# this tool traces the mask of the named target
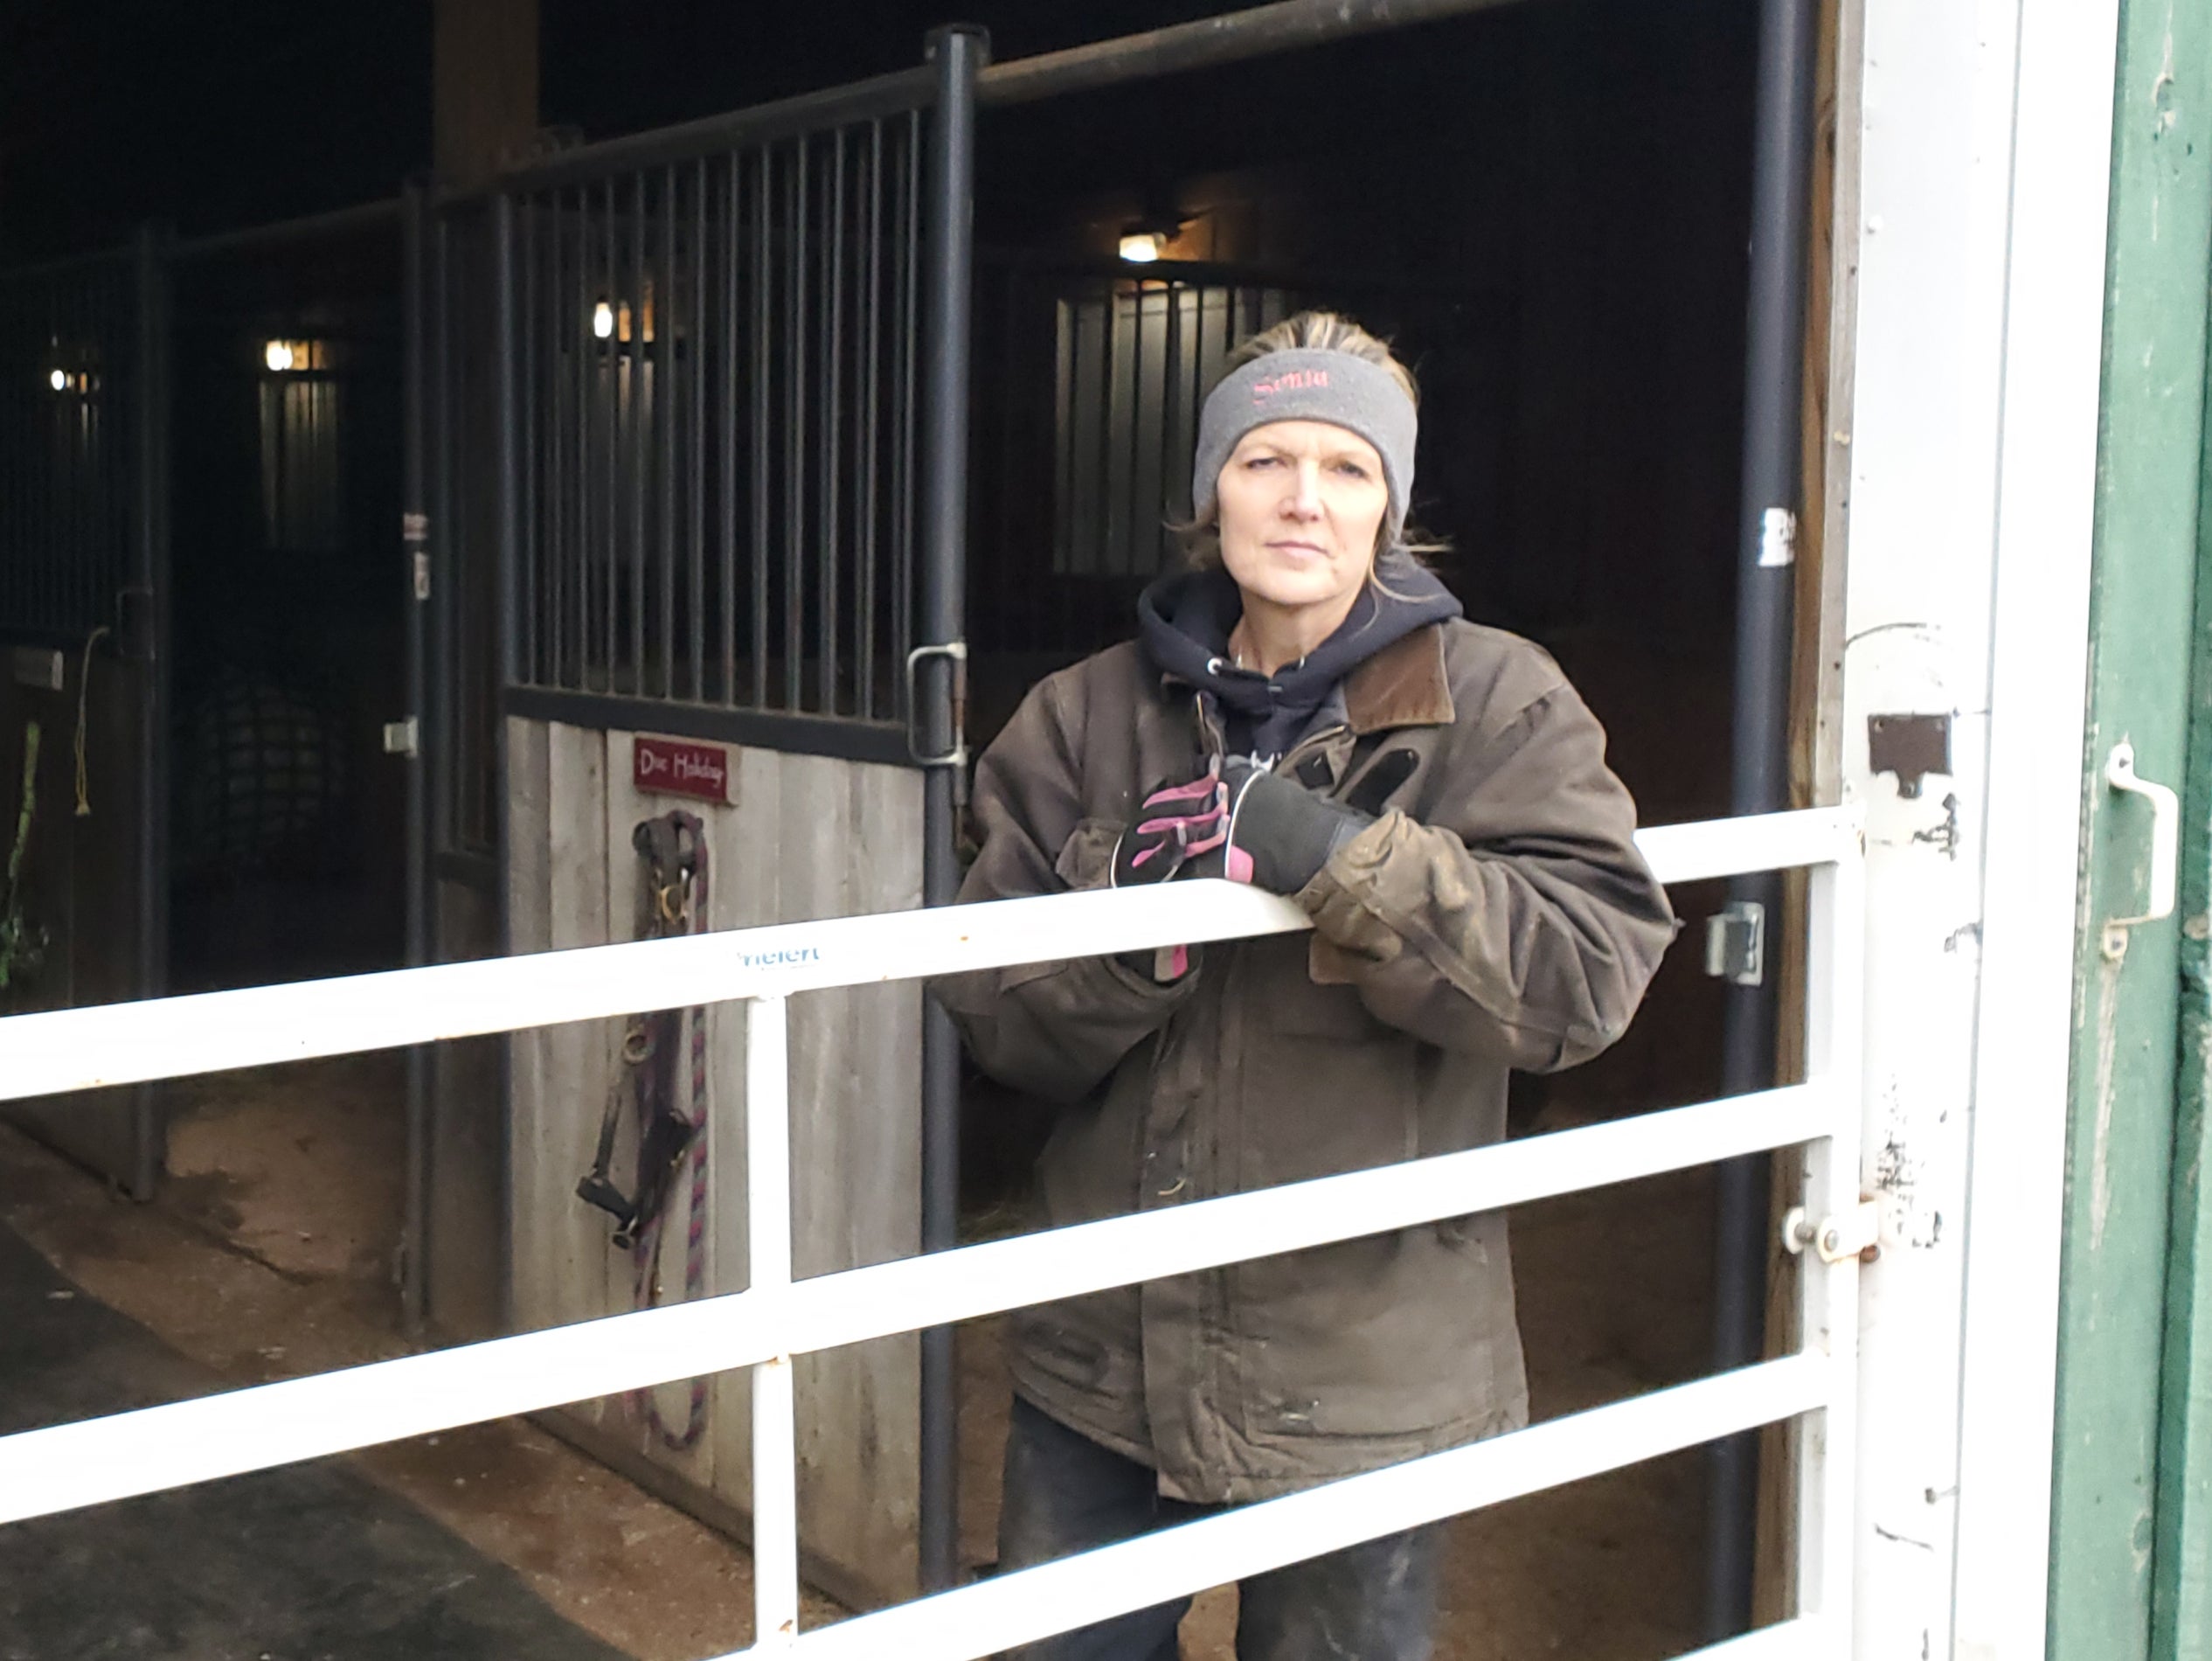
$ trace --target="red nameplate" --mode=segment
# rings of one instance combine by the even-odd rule
[[[633,775],[634,786],[641,791],[678,795],[719,803],[730,802],[731,772],[726,747],[637,735],[633,740]]]

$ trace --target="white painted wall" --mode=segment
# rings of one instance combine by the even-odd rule
[[[1856,1655],[2041,1661],[2044,1544],[2072,922],[2105,211],[2115,0],[1863,0],[1860,215],[1837,239],[1859,258],[1849,482],[1843,741],[1846,798],[1864,803],[1868,826],[1867,1185],[1884,1204],[1885,1250],[1864,1277]],[[1951,716],[1952,772],[1925,779],[1916,799],[1869,768],[1868,718],[1889,712]]]

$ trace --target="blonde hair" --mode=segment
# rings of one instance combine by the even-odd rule
[[[1271,353],[1298,349],[1335,351],[1352,355],[1387,371],[1418,410],[1419,389],[1412,371],[1392,352],[1390,344],[1341,313],[1327,310],[1304,310],[1246,338],[1230,351],[1224,363],[1224,376]],[[1196,569],[1217,568],[1222,561],[1217,511],[1206,520],[1167,523],[1187,562]],[[1373,553],[1376,559],[1394,547],[1418,560],[1421,555],[1446,551],[1449,546],[1409,526],[1393,527],[1385,518]]]

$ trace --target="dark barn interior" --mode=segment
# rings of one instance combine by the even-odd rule
[[[216,252],[183,264],[173,299],[177,410],[171,555],[175,653],[172,712],[171,982],[179,991],[390,967],[403,960],[404,797],[382,745],[382,725],[403,709],[401,622],[385,557],[399,511],[398,254],[388,233],[321,240],[281,252]]]
[[[1756,7],[1742,0],[1527,0],[1446,21],[981,112],[977,167],[968,553],[969,746],[980,751],[1038,676],[1130,634],[1135,594],[1175,558],[1167,524],[1186,508],[1196,404],[1235,339],[1307,305],[1344,310],[1392,340],[1424,386],[1415,519],[1449,547],[1434,560],[1474,618],[1527,635],[1551,650],[1609,729],[1612,760],[1652,824],[1727,813]],[[178,991],[392,967],[406,961],[406,801],[390,724],[406,710],[400,243],[396,214],[293,237],[211,247],[174,264],[167,987]],[[1701,1498],[1695,1456],[1467,1520],[1448,1656],[1657,1658],[1694,1636]],[[537,25],[543,151],[911,66],[936,15],[903,0],[799,10],[764,29],[748,9],[544,1]],[[1701,1372],[1709,1316],[1709,1172],[1536,1207],[1515,1226],[1541,1415]],[[15,253],[89,243],[148,213],[195,233],[385,197],[427,161],[420,85],[404,100],[413,147],[382,129],[319,196],[299,156],[273,156],[261,195],[238,182],[253,146],[238,132],[202,136],[197,168],[171,160],[130,184],[122,157],[87,162],[88,184],[112,183],[105,213],[53,191],[17,198]],[[1719,1093],[1721,994],[1685,939],[1626,1040],[1575,1074],[1516,1082],[1516,1128],[1535,1132]],[[406,1149],[398,1071],[371,1057],[279,1175],[369,1242],[346,1268],[390,1306]],[[249,1113],[229,1113],[198,1084],[170,1099],[187,1211],[235,1234],[238,1208],[191,1182],[254,1165],[284,1120],[260,1083]],[[988,1232],[1019,1196],[1038,1133],[967,1080],[962,1204],[970,1229]],[[1207,14],[1210,5],[981,8],[999,60]],[[440,810],[490,847],[493,700],[464,692],[457,796]],[[487,676],[488,571],[475,567],[452,653],[465,687]],[[970,1449],[969,1556],[988,1557],[989,1449]],[[978,1394],[998,1389],[985,1346],[964,1362]],[[1624,1231],[1644,1237],[1633,1273],[1608,1268]],[[1718,893],[1675,891],[1693,930]],[[989,1442],[994,1409],[968,1403],[966,1435]],[[21,637],[85,646],[75,621]],[[427,57],[428,18],[410,12],[405,34]],[[1189,1655],[1220,1639],[1203,1608]],[[0,776],[0,824],[14,822],[14,782]],[[467,240],[455,231],[454,281],[467,282]]]

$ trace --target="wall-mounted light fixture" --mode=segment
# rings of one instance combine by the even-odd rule
[[[323,340],[270,338],[264,343],[262,360],[267,372],[274,375],[313,375],[330,371],[337,366],[333,360],[331,343]]]
[[[615,332],[616,320],[614,309],[609,302],[601,299],[594,307],[592,317],[592,327],[594,337],[601,340],[611,338]]]
[[[66,392],[70,385],[70,377],[65,369],[57,367],[52,370],[47,379],[51,389],[56,393]]]
[[[1127,264],[1149,264],[1171,257],[1170,250],[1178,242],[1189,221],[1171,194],[1161,190],[1146,191],[1138,216],[1120,227],[1117,246],[1119,258]],[[1189,249],[1185,249],[1182,257],[1189,257]]]

